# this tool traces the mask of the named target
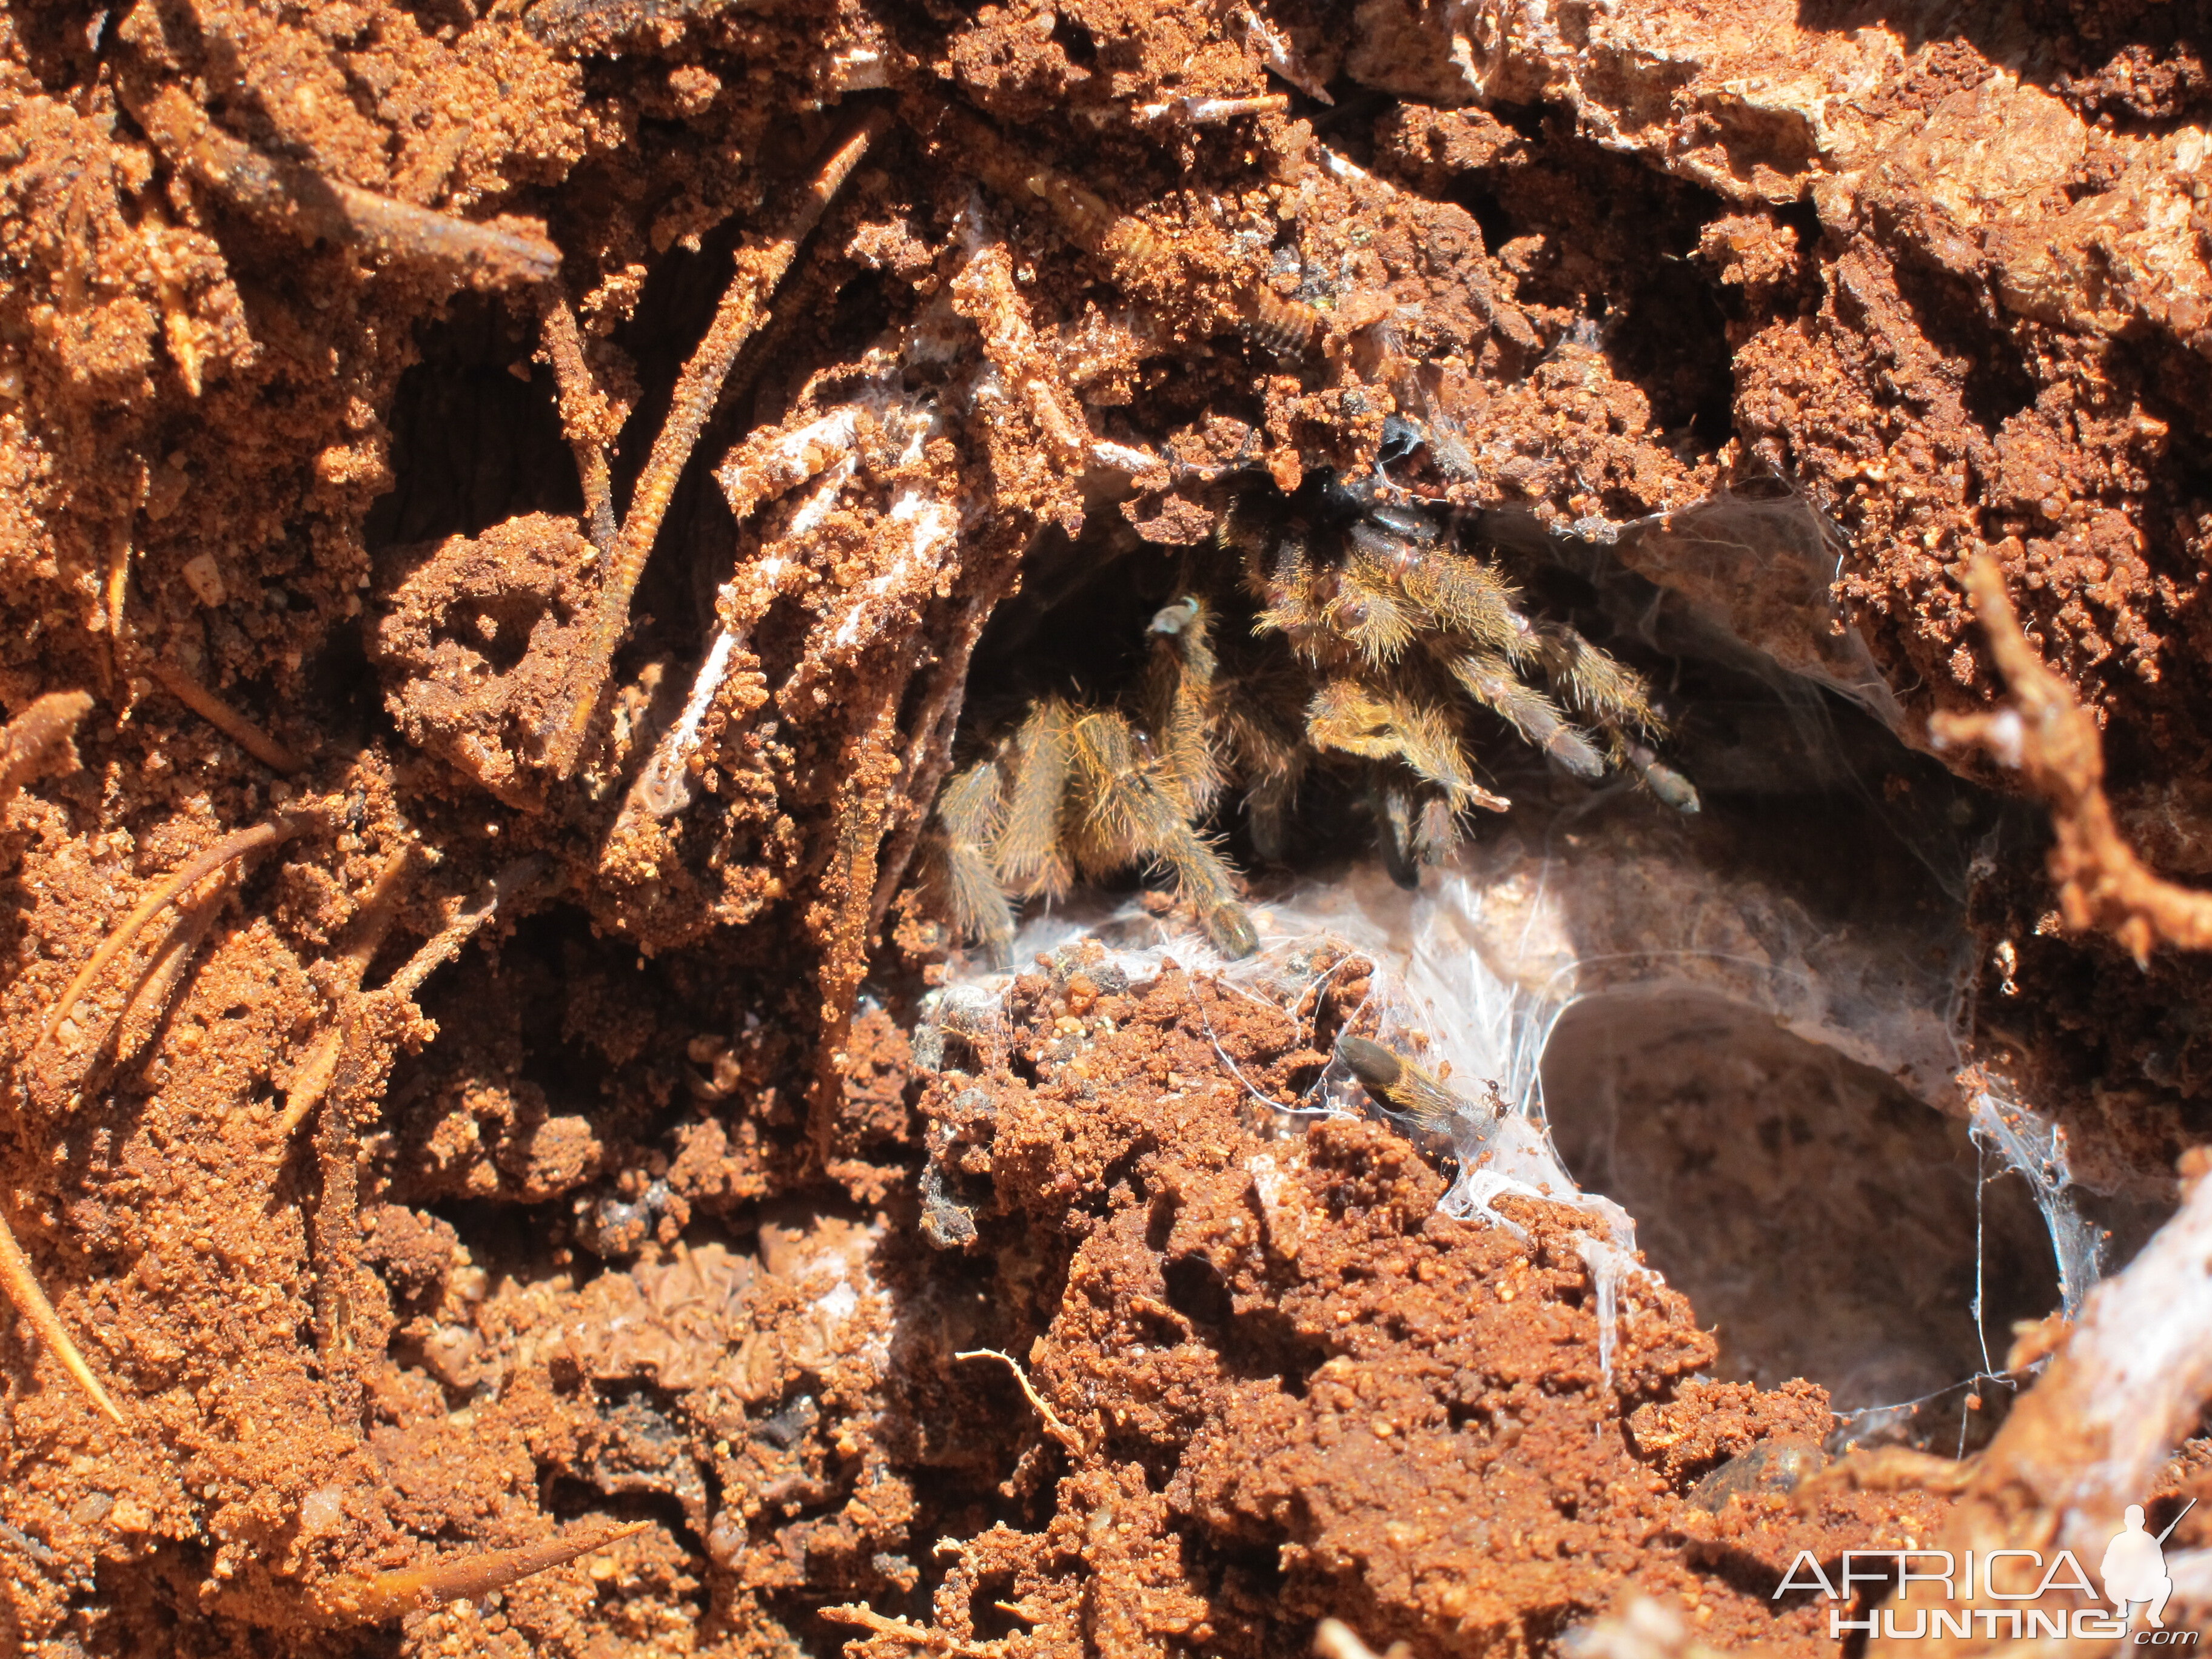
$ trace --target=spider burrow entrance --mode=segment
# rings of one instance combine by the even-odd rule
[[[1301,790],[1365,815],[1394,878],[1407,887],[1461,845],[1474,812],[1504,813],[1513,803],[1494,783],[1520,744],[1565,779],[1589,784],[1623,774],[1676,811],[1698,811],[1696,788],[1655,752],[1667,730],[1649,682],[1565,619],[1530,607],[1498,553],[1377,471],[1360,480],[1316,469],[1286,496],[1258,474],[1224,467],[1212,482],[1218,508],[1213,541],[1170,565],[1126,550],[1050,610],[1011,624],[1029,643],[994,665],[1036,688],[1013,718],[978,721],[968,738],[973,757],[939,799],[934,867],[939,899],[957,928],[1002,957],[1013,934],[1016,902],[1061,899],[1076,879],[1107,880],[1137,866],[1159,871],[1215,946],[1231,957],[1249,953],[1255,939],[1225,844],[1238,838],[1263,865],[1303,860]],[[1425,447],[1419,428],[1394,421],[1395,459]],[[1052,642],[1069,629],[1056,664]]]

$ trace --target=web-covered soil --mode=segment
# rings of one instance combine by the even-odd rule
[[[750,1652],[1295,1654],[1325,1614],[1417,1652],[1538,1652],[1634,1592],[1673,1598],[1710,1645],[1832,1649],[1818,1606],[1770,1594],[1790,1559],[1934,1536],[1948,1503],[1927,1491],[1790,1493],[1762,1478],[1829,1429],[1819,1389],[1709,1380],[1717,1346],[1680,1293],[1629,1289],[1609,1348],[1571,1211],[1505,1200],[1516,1231],[1436,1214],[1444,1176],[1385,1124],[1282,1119],[1358,999],[1285,1014],[1178,968],[1136,984],[1080,956],[1022,971],[1003,1018],[918,1058],[917,1007],[969,966],[922,878],[934,796],[969,734],[1036,694],[1024,675],[1162,603],[1238,489],[1371,469],[1394,412],[1459,447],[1451,500],[1627,563],[1787,668],[1832,667],[1855,626],[1917,744],[1929,716],[1996,694],[1959,571],[1994,553],[2044,656],[2102,719],[2121,828],[2165,874],[2212,874],[2206,560],[2212,556],[2204,38],[2183,5],[1412,4],[1014,4],[147,1],[12,7],[0,33],[0,705],[82,690],[93,705],[5,816],[0,1206],[122,1423],[103,1418],[25,1319],[0,1322],[0,1649],[46,1654]],[[2077,1168],[2128,1200],[2170,1205],[2173,1157],[2208,1131],[2202,969],[2064,934],[2030,832],[1978,842],[1973,1048],[2065,1126]],[[1838,572],[1613,526],[1785,484],[1840,528]],[[597,1554],[435,1608],[362,1613],[374,1576],[587,1532],[605,1518],[643,1524]],[[578,752],[556,752],[658,434],[695,426]],[[204,878],[65,1007],[56,1004],[112,927],[195,854],[264,823],[270,844]],[[736,269],[769,270],[761,322],[688,416],[678,392]],[[1801,801],[1791,856],[1878,900],[1909,857],[1841,846]],[[848,417],[857,436],[776,489],[752,435]],[[805,235],[786,237],[837,144],[866,145]],[[1358,823],[1319,823],[1291,865],[1347,851]],[[1904,817],[1919,775],[1901,758],[1875,771]]]

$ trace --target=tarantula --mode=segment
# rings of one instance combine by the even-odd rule
[[[1024,898],[1061,896],[1077,874],[1102,879],[1142,861],[1166,867],[1218,949],[1233,957],[1249,953],[1257,939],[1237,896],[1237,878],[1212,840],[1195,827],[1211,814],[1224,784],[1214,692],[1218,665],[1211,639],[1212,617],[1204,599],[1188,594],[1158,611],[1149,627],[1155,641],[1141,698],[1141,724],[1114,707],[1081,707],[1055,696],[1038,699],[1012,738],[951,780],[939,801],[940,860],[953,914],[960,926],[1002,958],[1015,931],[1009,890]]]
[[[1263,492],[1240,495],[1224,520],[1218,538],[1239,555],[1243,586],[1259,606],[1253,631],[1285,641],[1312,686],[1303,710],[1303,742],[1285,753],[1237,745],[1262,763],[1252,805],[1255,838],[1270,857],[1280,844],[1279,814],[1297,772],[1316,751],[1335,751],[1375,762],[1366,778],[1392,873],[1411,885],[1418,865],[1442,860],[1457,843],[1467,810],[1504,811],[1510,802],[1476,781],[1472,751],[1480,708],[1575,775],[1595,781],[1611,767],[1632,769],[1666,803],[1693,812],[1698,798],[1687,781],[1659,761],[1650,746],[1664,732],[1644,679],[1564,623],[1525,616],[1517,592],[1496,564],[1468,552],[1423,507],[1401,499],[1381,473],[1362,483],[1317,472],[1288,501]]]
[[[1255,848],[1272,861],[1285,850],[1285,817],[1302,775],[1324,755],[1358,761],[1389,866],[1404,885],[1451,851],[1470,809],[1504,811],[1510,802],[1477,780],[1473,750],[1486,715],[1586,780],[1625,767],[1678,811],[1698,810],[1696,790],[1652,752],[1663,727],[1643,678],[1559,621],[1530,618],[1498,566],[1457,546],[1455,536],[1378,474],[1364,484],[1316,471],[1289,498],[1258,489],[1237,494],[1220,523],[1214,565],[1151,619],[1149,661],[1130,708],[1080,704],[1051,694],[1035,700],[1016,730],[947,783],[936,809],[939,883],[956,924],[1000,957],[1014,933],[1012,899],[1058,898],[1078,876],[1102,879],[1143,862],[1167,871],[1218,950],[1243,956],[1255,942],[1233,871],[1202,827],[1231,784],[1241,787]],[[1249,624],[1223,640],[1231,664],[1216,655],[1216,620],[1234,610]]]

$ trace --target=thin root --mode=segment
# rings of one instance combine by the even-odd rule
[[[515,890],[535,878],[544,868],[544,860],[533,857],[519,860],[495,873],[477,908],[460,914],[426,943],[392,976],[375,994],[385,996],[411,997],[433,971],[456,955],[463,945],[495,914],[502,899],[511,899]]]
[[[282,1158],[292,1135],[328,1092],[338,1068],[360,1001],[359,984],[392,921],[399,879],[411,857],[411,848],[395,856],[380,874],[366,903],[359,935],[341,966],[338,1017],[319,1036],[293,1073],[284,1113],[276,1128],[276,1155]],[[410,999],[432,972],[448,960],[495,915],[501,899],[540,872],[541,860],[526,858],[505,867],[492,880],[482,902],[473,909],[461,913],[418,949],[384,986],[369,994],[377,998]]]
[[[88,695],[75,692],[43,696],[0,732],[0,808],[3,808],[24,783],[63,750],[75,762],[70,735],[93,702]],[[118,1425],[124,1423],[122,1413],[90,1370],[42,1291],[0,1204],[0,1289],[95,1406]]]
[[[153,1036],[178,987],[233,888],[228,874],[218,875],[204,895],[182,907],[180,915],[150,957],[112,1030],[112,1059],[118,1067],[128,1063]],[[88,1088],[98,1086],[88,1079]]]
[[[957,1659],[961,1656],[975,1656],[981,1659],[988,1659],[1004,1651],[1005,1639],[990,1642],[963,1642],[935,1627],[915,1625],[902,1617],[888,1617],[862,1604],[854,1603],[823,1607],[822,1616],[833,1621],[860,1627],[877,1636],[906,1643],[915,1649]]]
[[[501,226],[482,224],[403,202],[326,177],[309,167],[267,155],[217,128],[180,88],[168,87],[132,105],[132,112],[171,162],[226,197],[251,216],[310,240],[321,238],[453,267],[479,288],[495,288],[549,280],[560,270],[560,251],[544,236]]]
[[[337,983],[331,988],[337,1016],[321,1030],[293,1073],[288,1086],[286,1109],[277,1127],[276,1139],[280,1155],[292,1133],[327,1092],[343,1049],[354,1000],[368,969],[397,916],[398,891],[415,854],[411,845],[395,854],[379,873],[356,915],[354,942],[338,962]]]
[[[2045,667],[2021,630],[1996,562],[1984,555],[1970,564],[1964,580],[2009,694],[2009,706],[1990,714],[1936,714],[1929,724],[1937,744],[1982,749],[2021,775],[2051,810],[2056,839],[2048,860],[2064,921],[2076,932],[2097,927],[2112,934],[2143,965],[2159,943],[2193,951],[2212,950],[2212,896],[2162,880],[2143,865],[2119,835],[2101,784],[2104,763],[2098,724],[2056,674]]]
[[[310,812],[283,816],[223,838],[189,860],[163,881],[106,936],[50,1010],[33,1047],[41,1047],[52,1039],[68,1013],[108,963],[131,943],[156,914],[211,872],[261,848],[278,845],[323,821],[320,814]]]
[[[1048,1402],[1035,1389],[1021,1364],[1010,1355],[1000,1350],[984,1349],[955,1352],[954,1358],[963,1360],[988,1358],[1002,1362],[1011,1371],[1027,1400],[1038,1413],[1047,1435],[1073,1454],[1079,1455],[1085,1449],[1082,1438],[1060,1419]]]
[[[281,774],[292,775],[303,770],[307,763],[303,758],[260,730],[258,726],[183,670],[149,655],[143,659],[148,672],[165,690],[263,763]]]
[[[314,1612],[328,1624],[363,1624],[398,1618],[413,1612],[433,1609],[456,1600],[482,1596],[652,1528],[652,1522],[605,1523],[587,1536],[550,1540],[514,1548],[479,1553],[434,1565],[340,1578],[319,1587],[313,1595]]]
[[[574,451],[585,501],[586,518],[590,539],[603,558],[611,556],[619,534],[613,507],[608,447],[612,435],[608,403],[595,384],[584,354],[581,335],[571,302],[558,287],[549,285],[541,300],[541,347],[554,373],[562,425]]]
[[[21,1315],[95,1406],[118,1426],[125,1423],[121,1412],[93,1373],[39,1285],[31,1267],[7,1220],[3,1209],[0,1209],[0,1285]]]

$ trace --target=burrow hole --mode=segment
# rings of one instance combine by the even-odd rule
[[[1686,1296],[1722,1345],[1716,1373],[1769,1388],[1801,1376],[1827,1389],[1839,1413],[1925,1400],[1909,1433],[1933,1431],[1963,1407],[1967,1381],[2002,1363],[2015,1321],[2041,1318],[2060,1302],[2051,1242],[2028,1185],[1995,1150],[1977,1147],[1965,1123],[1919,1101],[1894,1079],[1781,1027],[1768,1015],[1708,993],[1672,990],[1608,994],[1580,1002],[1564,1014],[1547,1044],[1541,1069],[1546,1109],[1559,1154],[1580,1185],[1620,1201],[1635,1218],[1647,1261]]]

